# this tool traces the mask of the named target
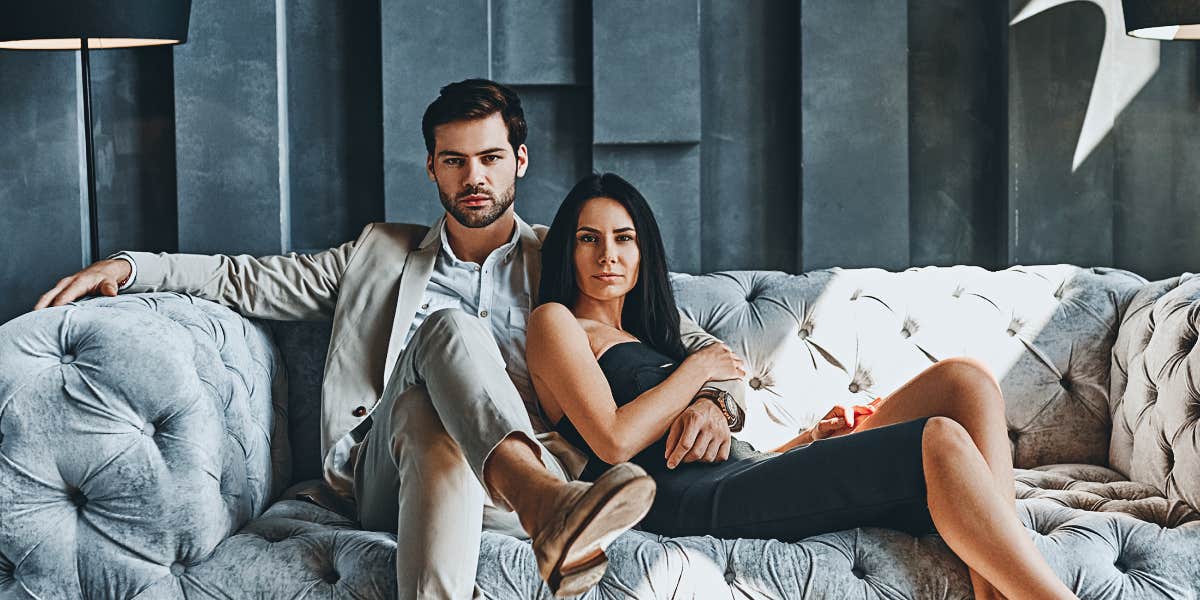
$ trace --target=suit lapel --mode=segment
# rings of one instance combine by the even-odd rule
[[[414,318],[419,304],[430,279],[440,247],[440,239],[444,218],[443,216],[429,231],[416,250],[407,254],[401,276],[383,376],[384,388],[394,369],[406,336]]]
[[[521,250],[524,256],[527,289],[530,295],[530,310],[538,304],[537,296],[540,284],[541,262],[541,238],[536,230],[518,217],[517,221],[521,242]]]

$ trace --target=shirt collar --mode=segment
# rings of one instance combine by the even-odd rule
[[[435,240],[439,240],[443,252],[455,262],[463,262],[454,253],[449,244],[445,223],[447,217],[444,213],[433,225],[419,247],[424,249]],[[514,213],[515,226],[509,241],[495,250],[502,252],[505,260],[511,260],[519,248],[525,231],[533,229]]]

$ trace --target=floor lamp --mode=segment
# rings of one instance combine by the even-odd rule
[[[82,65],[81,81],[83,102],[90,243],[88,263],[99,259],[99,233],[91,100],[89,55],[92,50],[184,44],[187,38],[191,0],[0,0],[0,49],[15,50],[58,50],[79,51]]]

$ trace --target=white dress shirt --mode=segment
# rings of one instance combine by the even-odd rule
[[[515,227],[510,241],[495,249],[481,264],[460,260],[450,247],[443,216],[433,227],[440,239],[441,246],[426,290],[404,341],[405,348],[417,329],[429,315],[438,310],[452,308],[461,310],[480,319],[495,339],[506,365],[506,371],[520,394],[537,433],[546,431],[525,360],[527,318],[536,292],[526,276],[525,255],[520,250],[520,225]]]

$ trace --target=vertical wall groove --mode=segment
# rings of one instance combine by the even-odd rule
[[[287,0],[276,0],[276,17],[275,22],[277,102],[278,117],[279,189],[279,237],[282,252],[293,249],[291,227],[290,160],[288,82],[288,33]]]

